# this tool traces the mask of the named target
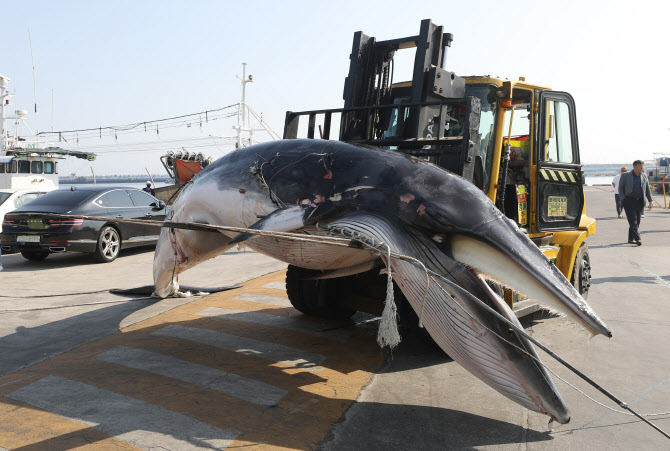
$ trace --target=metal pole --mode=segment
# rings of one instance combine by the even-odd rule
[[[662,188],[664,200],[664,208],[668,208],[666,197],[666,190],[665,188],[666,182],[662,182]]]
[[[1,116],[2,138],[2,150],[6,150],[8,145],[7,137],[6,120],[6,101],[9,97],[7,90],[7,85],[10,79],[6,77],[0,75],[0,100],[2,104],[1,107]]]

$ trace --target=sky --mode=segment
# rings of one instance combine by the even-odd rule
[[[248,85],[247,101],[280,136],[286,111],[342,107],[343,82],[348,70],[353,33],[360,30],[381,40],[418,34],[421,19],[429,18],[455,36],[448,54],[447,69],[462,75],[492,75],[515,79],[523,75],[527,81],[571,93],[575,99],[582,162],[589,163],[615,163],[652,158],[654,153],[670,153],[670,107],[662,91],[670,68],[666,45],[670,5],[664,2],[570,1],[363,1],[172,1],[27,1],[2,3],[3,31],[0,74],[11,77],[12,105],[31,112],[27,125],[42,131],[120,126],[216,109],[239,102],[243,61],[255,81]],[[183,148],[217,158],[230,151],[234,119],[226,117],[234,108],[206,115],[164,122],[157,125],[114,132],[94,133],[67,134],[59,146],[96,152],[99,158],[93,163],[69,158],[61,164],[61,175],[120,174],[165,173],[158,158],[167,151]],[[35,117],[30,42],[33,54],[38,115]],[[258,134],[260,140],[269,140],[268,135]]]

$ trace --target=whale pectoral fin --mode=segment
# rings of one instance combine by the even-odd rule
[[[357,209],[350,204],[327,201],[316,205],[311,204],[294,206],[278,209],[274,211],[247,228],[258,230],[263,230],[281,232],[288,232],[296,230],[308,225],[313,225],[320,221],[328,221],[343,216]],[[250,233],[240,233],[231,240],[229,244],[237,244],[256,236]]]
[[[269,214],[252,225],[248,227],[249,229],[282,232],[289,232],[301,228],[305,225],[306,221],[310,214],[316,207],[300,205],[278,209]],[[238,244],[257,235],[249,233],[240,233],[231,240],[228,244]]]

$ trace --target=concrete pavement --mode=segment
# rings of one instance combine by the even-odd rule
[[[94,263],[88,254],[52,254],[44,262],[29,262],[19,254],[2,255],[4,269],[0,275],[0,375],[10,372],[68,350],[77,345],[95,340],[140,321],[188,302],[190,298],[175,298],[162,300],[114,295],[107,291],[113,288],[130,288],[152,284],[153,251],[149,248],[124,250],[116,261],[104,264]],[[285,264],[250,251],[230,251],[180,276],[180,284],[204,287],[233,285],[270,272],[285,268]]]
[[[76,447],[127,449],[271,448],[276,449],[539,449],[668,449],[668,440],[636,419],[610,412],[557,379],[556,383],[572,412],[572,422],[548,433],[546,416],[527,411],[493,391],[439,351],[410,336],[390,355],[376,348],[376,324],[359,313],[352,322],[335,323],[304,317],[288,306],[281,271],[247,282],[243,288],[192,300],[163,301],[149,306],[142,301],[52,310],[0,314],[0,360],[6,375],[0,378],[0,449],[70,449]],[[593,278],[589,302],[613,331],[614,338],[590,337],[566,320],[537,313],[523,322],[530,333],[641,412],[670,412],[670,318],[670,210],[651,210],[642,221],[643,246],[626,245],[627,221],[616,217],[611,187],[587,187],[587,211],[598,220],[598,233],[589,239]],[[150,284],[150,253],[130,253],[117,268],[90,264],[78,256],[60,256],[38,271],[11,272],[23,266],[19,256],[2,257],[11,278],[0,272],[0,281],[19,293],[37,294],[70,292]],[[180,282],[195,285],[226,285],[259,274],[284,266],[253,253],[225,256],[185,273]],[[0,309],[48,306],[94,300],[118,300],[105,292],[71,297],[1,300]],[[615,408],[607,399],[548,357],[541,356],[553,371],[598,401]],[[670,415],[652,418],[659,426],[670,430]],[[23,328],[30,333],[28,342],[22,339]],[[47,285],[35,283],[50,278]]]
[[[79,447],[126,449],[216,449],[244,447],[261,448],[313,449],[356,397],[373,372],[383,364],[385,354],[376,346],[374,327],[359,326],[349,321],[339,323],[308,318],[291,308],[284,294],[284,270],[249,281],[242,289],[214,294],[188,303],[125,328],[120,332],[81,346],[0,378],[0,446],[10,449],[69,449]]]

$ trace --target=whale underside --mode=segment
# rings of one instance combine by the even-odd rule
[[[487,197],[471,183],[430,163],[396,152],[374,148],[365,148],[338,142],[314,140],[287,140],[257,145],[236,151],[207,166],[180,194],[173,206],[171,221],[257,229],[267,232],[263,236],[162,228],[154,259],[154,280],[157,295],[167,297],[178,289],[177,275],[239,243],[297,267],[323,271],[324,277],[339,277],[368,271],[384,261],[394,280],[436,343],[460,365],[503,395],[528,409],[545,414],[562,424],[570,421],[569,411],[531,343],[470,299],[474,296],[519,326],[513,311],[485,282],[493,278],[566,315],[591,333],[612,336],[609,330],[561,273],[512,222],[501,214]],[[324,227],[346,231],[392,248],[393,256],[373,250],[292,239],[270,232],[296,232],[307,238],[323,234]],[[451,283],[433,277],[426,284],[426,272],[412,262],[418,261]]]

